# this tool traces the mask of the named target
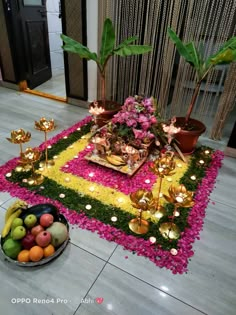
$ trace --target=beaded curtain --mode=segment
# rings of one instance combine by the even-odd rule
[[[185,43],[192,40],[197,44],[203,41],[206,55],[214,53],[227,39],[236,34],[236,0],[213,0],[209,1],[203,0],[121,0],[117,1],[103,0],[98,0],[99,6],[98,45],[101,40],[102,27],[104,19],[108,17],[112,20],[115,27],[117,45],[127,37],[137,35],[139,39],[136,44],[150,44],[153,48],[153,52],[139,56],[132,56],[123,58],[114,56],[108,65],[106,93],[107,98],[123,103],[124,99],[130,95],[141,94],[148,96],[152,95],[157,98],[161,115],[166,119],[174,115],[180,116],[185,114],[192,95],[195,79],[195,72],[178,54],[173,44],[167,36],[167,28],[172,27]],[[208,127],[208,135],[214,139],[221,139],[223,128],[230,112],[234,108],[236,97],[236,71],[235,64],[229,66],[219,66],[210,72],[207,78],[202,84],[200,93],[192,117],[203,121]],[[98,95],[100,89],[98,85]]]

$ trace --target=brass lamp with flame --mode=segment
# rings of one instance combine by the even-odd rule
[[[6,138],[8,141],[14,144],[19,144],[20,148],[20,155],[22,154],[23,150],[22,144],[25,143],[29,142],[31,138],[31,133],[27,131],[26,131],[21,128],[21,129],[11,131],[11,136],[10,138]],[[15,169],[15,170],[19,172],[24,171],[28,171],[32,168],[31,167],[30,165],[24,165],[20,163],[19,163]]]
[[[147,191],[143,189],[138,189],[137,191],[130,194],[130,197],[132,204],[133,207],[139,210],[139,213],[137,218],[133,219],[129,222],[129,226],[130,230],[137,234],[143,234],[147,233],[149,228],[149,224],[148,221],[142,218],[142,212],[145,211],[149,210],[153,197],[152,192]]]
[[[56,127],[53,119],[47,121],[45,117],[43,117],[38,121],[39,122],[35,121],[35,129],[40,131],[44,132],[45,136],[45,161],[40,162],[40,167],[43,168],[49,168],[55,164],[56,163],[52,160],[48,160],[48,152],[47,137],[47,133],[53,131],[55,128]]]
[[[94,125],[91,130],[92,133],[95,133],[98,128],[97,119],[98,115],[99,115],[105,111],[106,110],[102,107],[99,107],[98,104],[98,102],[94,101],[93,103],[94,105],[90,107],[89,112],[93,117]]]
[[[39,160],[41,156],[41,152],[38,150],[40,149],[28,147],[25,152],[22,152],[21,155],[21,162],[24,164],[31,164],[32,168],[32,175],[27,181],[29,185],[40,185],[44,181],[44,177],[40,174],[38,174],[35,172],[34,163],[35,163]]]
[[[150,212],[155,214],[154,215],[158,218],[160,218],[165,215],[166,211],[165,208],[160,205],[160,196],[163,178],[166,176],[170,176],[174,174],[173,170],[175,169],[176,164],[173,159],[173,155],[172,152],[167,151],[166,153],[159,158],[155,160],[151,166],[150,165],[150,170],[154,173],[160,178],[160,182],[158,192],[157,198],[153,198],[152,206]]]
[[[177,187],[175,187],[171,185],[168,190],[169,196],[165,195],[164,194],[164,198],[170,203],[174,203],[174,209],[172,218],[171,222],[166,222],[161,224],[159,230],[163,237],[171,239],[175,239],[179,238],[180,234],[180,231],[177,225],[173,222],[175,217],[178,213],[179,216],[178,208],[180,207],[187,208],[194,206],[193,196],[193,192],[187,190],[185,186],[182,184]]]

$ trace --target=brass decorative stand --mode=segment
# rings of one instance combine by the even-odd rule
[[[166,211],[164,207],[160,205],[160,195],[162,186],[163,178],[166,176],[170,176],[174,174],[173,170],[175,169],[175,163],[173,160],[173,152],[168,151],[159,158],[154,161],[153,165],[150,166],[151,171],[157,175],[160,179],[159,187],[158,192],[157,198],[153,198],[152,209],[149,211],[153,214],[158,218],[160,219],[162,217],[166,214]]]
[[[193,196],[193,192],[189,191],[187,191],[186,187],[182,184],[177,187],[175,187],[171,185],[168,190],[169,196],[165,195],[164,196],[165,199],[170,203],[174,204],[174,209],[171,221],[169,222],[162,223],[159,228],[159,230],[163,237],[169,239],[178,239],[180,235],[180,230],[179,228],[174,222],[175,217],[180,215],[179,208],[186,208],[191,207],[194,205]]]
[[[140,189],[135,192],[130,194],[130,198],[132,203],[132,206],[138,209],[139,212],[137,218],[132,219],[129,223],[129,226],[130,230],[137,234],[143,234],[147,233],[149,229],[149,225],[148,221],[142,218],[142,215],[143,211],[147,211],[150,207],[153,197],[152,193],[142,189]]]
[[[27,132],[22,129],[17,129],[19,130],[12,130],[11,132],[11,136],[10,138],[6,138],[8,141],[14,144],[19,144],[20,148],[20,157],[23,152],[23,148],[22,144],[25,143],[29,142],[31,138],[31,133],[29,132]],[[25,165],[20,162],[19,162],[15,169],[15,171],[20,172],[26,172],[30,170],[32,166],[27,164]]]
[[[41,156],[41,152],[36,148],[30,148],[30,147],[26,149],[26,151],[21,153],[21,163],[26,164],[30,164],[32,168],[32,175],[27,179],[27,183],[30,185],[38,185],[42,184],[44,180],[44,176],[35,172],[34,163],[35,163],[39,160]]]
[[[55,128],[54,119],[48,120],[47,121],[45,117],[43,117],[38,121],[39,122],[35,121],[35,129],[40,131],[44,132],[45,136],[45,160],[40,162],[40,168],[46,168],[46,169],[51,167],[55,164],[54,160],[48,160],[48,150],[47,137],[47,133],[53,131]]]

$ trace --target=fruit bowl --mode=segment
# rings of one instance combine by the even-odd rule
[[[31,261],[27,262],[21,262],[17,260],[11,258],[6,255],[3,250],[3,246],[4,242],[8,237],[9,236],[8,234],[5,238],[1,238],[1,252],[3,256],[5,259],[6,260],[18,266],[27,267],[31,267],[40,266],[46,264],[50,262],[59,256],[64,250],[68,244],[69,240],[69,233],[67,238],[60,246],[56,248],[55,252],[51,255],[40,260],[36,262]],[[55,222],[60,222],[62,223],[66,226],[68,233],[69,231],[69,225],[65,217],[61,214],[58,214],[54,216]]]

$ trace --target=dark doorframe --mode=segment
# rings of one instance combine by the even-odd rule
[[[83,45],[87,46],[87,30],[86,7],[86,0],[72,0],[68,1],[64,0],[61,0],[62,31],[63,33],[82,43]],[[88,85],[87,62],[85,59],[81,59],[78,55],[65,53],[64,51],[65,80],[66,84],[66,91],[67,97],[75,99],[87,101],[88,97]]]
[[[24,48],[22,44],[22,34],[21,19],[19,13],[18,1],[2,0],[3,10],[2,14],[5,18],[5,24],[8,40],[9,47],[11,55],[8,58],[8,60],[1,60],[2,77],[4,81],[12,83],[17,83],[25,79],[26,74],[25,61],[25,55]],[[12,62],[14,75],[12,75],[10,80],[5,75],[4,67],[8,70],[8,66],[6,63]],[[17,32],[14,31],[17,30]]]

